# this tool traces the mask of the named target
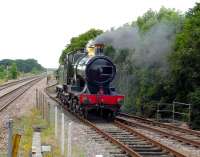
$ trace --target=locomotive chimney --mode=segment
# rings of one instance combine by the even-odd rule
[[[98,44],[100,43],[96,44],[95,45],[95,54],[98,55],[102,55],[103,54],[104,44]]]

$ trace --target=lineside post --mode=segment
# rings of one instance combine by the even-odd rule
[[[7,123],[8,131],[8,157],[12,157],[12,143],[13,129],[13,120],[11,119],[9,119]]]
[[[172,119],[174,124],[175,120],[175,104],[174,101],[172,105],[173,105],[172,118],[174,119]]]
[[[45,108],[45,104],[44,95],[42,92],[42,111],[43,119],[45,119],[45,112],[44,114],[45,110],[44,112]]]
[[[71,133],[72,127],[73,122],[70,122],[68,125],[68,142],[67,153],[67,157],[72,157],[72,153],[71,142],[71,138],[72,134],[71,136],[72,131]]]
[[[48,109],[47,113],[47,117],[48,125],[50,125],[50,104],[51,103],[47,102],[47,111]]]
[[[156,118],[158,122],[159,120],[159,104],[161,103],[158,103],[157,106],[157,113]]]
[[[55,105],[55,135],[56,139],[57,137],[58,132],[57,134],[58,121],[58,112],[57,105]]]
[[[61,155],[65,156],[64,155],[65,149],[64,150],[65,146],[65,136],[64,138],[65,130],[64,132],[65,128],[64,114],[62,110],[61,117],[61,137],[60,135],[61,141]]]
[[[38,89],[36,87],[36,107],[38,110]]]
[[[191,122],[191,104],[189,104],[189,108],[188,111],[189,109],[188,114],[188,123],[190,126]]]
[[[39,90],[39,110],[41,113],[41,92]]]

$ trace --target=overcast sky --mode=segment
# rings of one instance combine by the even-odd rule
[[[125,23],[135,20],[150,8],[157,11],[162,6],[169,8],[174,8],[183,12],[194,6],[194,4],[199,0],[97,0],[25,0],[0,0],[0,60],[5,58],[14,59],[21,59],[34,58],[45,67],[58,67],[58,60],[62,50],[69,41],[71,37],[75,36],[88,30],[91,28],[97,28],[105,30],[122,25]]]

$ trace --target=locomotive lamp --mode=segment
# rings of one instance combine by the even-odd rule
[[[98,43],[99,44],[95,44],[95,54],[98,55],[103,55],[104,44]]]
[[[97,44],[88,44],[87,48],[88,56],[103,55],[104,44],[99,43]]]
[[[88,56],[94,56],[95,54],[95,47],[92,45],[91,45],[87,47]]]

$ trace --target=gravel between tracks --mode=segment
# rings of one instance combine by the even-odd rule
[[[43,90],[46,86],[46,79],[43,79],[37,83],[27,91],[11,104],[2,112],[0,114],[0,151],[2,151],[6,150],[7,144],[7,136],[6,121],[10,118],[14,119],[24,115],[25,114],[29,113],[32,108],[33,108],[36,103],[36,93],[35,95],[36,88]]]

